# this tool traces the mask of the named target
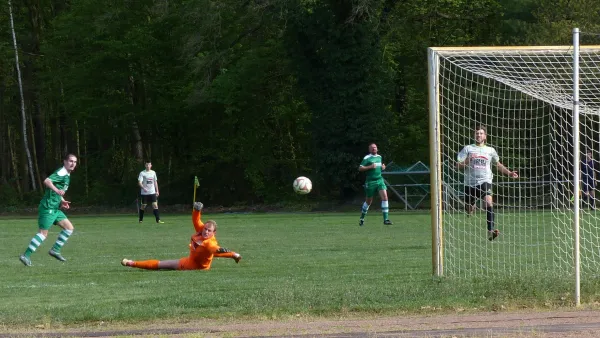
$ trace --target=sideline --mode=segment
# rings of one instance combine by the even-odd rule
[[[143,336],[147,337],[172,336],[249,337],[347,337],[351,338],[368,336],[389,337],[545,337],[575,337],[588,338],[600,336],[600,311],[586,310],[572,311],[524,312],[493,312],[466,314],[450,314],[431,316],[403,316],[362,319],[327,319],[301,318],[294,320],[222,323],[212,320],[202,320],[184,323],[158,324],[147,323],[147,328],[111,328],[83,330],[79,329],[59,330],[33,330],[29,332],[0,332],[0,338],[49,337],[128,337]]]

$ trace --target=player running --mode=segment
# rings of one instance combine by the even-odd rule
[[[38,233],[31,240],[26,250],[19,258],[22,263],[26,266],[32,266],[31,256],[47,238],[49,229],[54,225],[59,225],[62,229],[55,243],[49,252],[49,255],[62,262],[66,261],[60,251],[74,231],[73,225],[62,210],[68,210],[70,207],[70,202],[65,200],[64,196],[69,187],[70,181],[70,175],[77,165],[78,158],[73,154],[67,154],[63,159],[63,166],[55,171],[43,181],[45,188],[45,193],[38,206]]]
[[[486,208],[488,238],[491,242],[499,235],[499,231],[494,228],[494,216],[492,190],[493,175],[490,164],[495,163],[499,171],[513,178],[518,178],[517,171],[511,171],[499,162],[499,157],[495,149],[485,144],[486,138],[486,132],[485,127],[481,126],[476,128],[475,133],[475,144],[465,146],[457,155],[457,167],[464,170],[464,185],[465,209],[468,215],[474,214],[476,200],[484,197]]]

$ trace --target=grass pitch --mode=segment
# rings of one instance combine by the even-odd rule
[[[428,214],[390,214],[395,225],[385,226],[379,213],[372,211],[367,218],[365,226],[358,227],[358,213],[238,214],[204,214],[202,220],[215,219],[218,224],[217,238],[220,245],[242,254],[243,258],[239,265],[230,259],[215,258],[210,271],[151,271],[127,268],[120,265],[121,259],[176,259],[187,255],[189,239],[194,231],[190,215],[163,215],[164,224],[155,224],[151,215],[140,225],[135,215],[119,216],[70,216],[76,230],[62,251],[68,262],[62,264],[47,254],[57,237],[59,228],[52,228],[48,238],[32,257],[33,267],[25,267],[18,259],[37,230],[36,218],[0,218],[0,240],[3,249],[0,258],[0,326],[24,328],[40,325],[67,326],[98,322],[133,322],[163,319],[232,318],[282,318],[290,316],[341,316],[355,314],[388,314],[532,307],[558,307],[572,304],[572,285],[567,281],[521,279],[517,277],[498,279],[438,279],[432,277],[430,219]],[[594,302],[600,293],[600,285],[591,279],[581,288],[586,302]]]

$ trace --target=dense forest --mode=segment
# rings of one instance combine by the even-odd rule
[[[0,8],[0,208],[36,204],[41,195],[43,179],[60,165],[64,153],[76,153],[80,161],[68,193],[76,205],[122,206],[135,200],[137,176],[145,160],[151,160],[159,178],[162,204],[191,203],[194,175],[200,179],[199,196],[208,203],[227,206],[267,204],[290,198],[292,180],[300,174],[311,178],[315,188],[309,198],[342,201],[362,196],[361,181],[357,168],[370,142],[376,142],[384,159],[402,165],[429,161],[427,95],[427,46],[570,44],[572,27],[578,27],[584,32],[600,32],[599,0],[433,0],[411,1],[387,0],[77,0],[7,0]],[[597,37],[583,34],[581,44],[597,43]]]

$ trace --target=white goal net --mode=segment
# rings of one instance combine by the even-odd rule
[[[434,274],[449,276],[523,275],[538,274],[567,277],[575,274],[576,256],[581,257],[581,274],[598,274],[600,263],[600,211],[595,210],[600,204],[583,194],[578,209],[574,204],[575,173],[584,168],[576,168],[576,161],[583,161],[586,150],[592,151],[593,160],[600,160],[600,46],[579,48],[579,106],[574,110],[573,60],[574,50],[572,46],[556,47],[466,48],[429,48],[430,113],[431,117],[432,222],[434,253]],[[511,179],[493,167],[494,223],[500,234],[493,242],[487,239],[486,210],[481,201],[477,201],[475,214],[468,216],[464,207],[463,171],[456,168],[457,154],[465,145],[474,143],[475,126],[484,125],[487,130],[487,144],[495,148],[503,165],[519,173],[520,179]],[[579,110],[579,137],[574,136],[573,112]],[[585,183],[586,173],[581,173],[581,187]],[[580,208],[577,223],[574,213]],[[580,254],[574,249],[577,242]],[[579,147],[573,143],[579,138]]]

